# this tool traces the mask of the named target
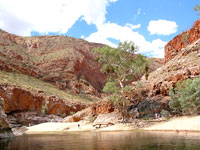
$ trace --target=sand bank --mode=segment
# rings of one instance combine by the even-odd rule
[[[134,130],[138,129],[150,131],[176,131],[174,132],[181,131],[188,131],[186,132],[193,131],[197,132],[196,131],[200,132],[200,116],[197,116],[193,117],[185,117],[173,118],[168,121],[160,122],[155,123],[155,124],[148,127],[140,128],[136,127],[133,123],[126,124],[118,123],[114,125],[108,126],[103,126],[100,128],[95,128],[92,123],[83,123],[79,122],[67,123],[51,123],[53,122],[48,123],[44,123],[37,125],[29,127],[28,126],[28,130],[24,133],[28,134],[41,133],[60,132],[66,132],[79,131],[77,132],[84,131],[123,131]]]
[[[183,117],[173,118],[166,122],[162,122],[151,126],[146,128],[144,128],[144,130],[159,131],[177,131],[175,132],[182,131],[196,131],[200,132],[200,116],[188,116],[186,117],[187,116]]]
[[[44,123],[29,127],[28,126],[28,130],[24,133],[28,134],[32,134],[54,132],[70,132],[77,131],[75,132],[88,131],[122,131],[133,130],[136,128],[130,124],[125,124],[127,125],[120,123],[110,126],[103,126],[100,128],[98,128],[94,127],[92,123],[81,123],[77,122],[73,123],[54,123],[50,122],[52,123]],[[77,125],[79,124],[80,126]]]

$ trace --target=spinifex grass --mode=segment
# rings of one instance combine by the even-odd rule
[[[51,95],[57,96],[57,97],[70,102],[76,102],[87,103],[91,103],[92,101],[92,99],[86,96],[77,95],[73,95],[64,91],[59,89],[53,85],[32,77],[25,75],[12,72],[11,73],[9,72],[0,71],[0,84],[5,83],[9,85],[14,85],[19,87],[25,90],[27,90],[33,93],[40,91],[41,91],[45,92],[43,93],[50,96]]]

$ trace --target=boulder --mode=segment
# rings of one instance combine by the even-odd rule
[[[133,118],[144,117],[144,116],[153,117],[157,112],[157,114],[161,112],[164,109],[166,109],[166,105],[168,104],[164,103],[163,103],[159,101],[151,99],[147,99],[147,100],[141,102],[135,105],[133,105],[129,106],[128,111],[129,114],[134,116],[132,116]]]

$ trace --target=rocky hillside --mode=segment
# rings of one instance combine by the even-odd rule
[[[168,43],[165,48],[165,59],[166,63],[149,74],[148,80],[146,80],[144,76],[140,81],[132,83],[132,90],[126,93],[126,97],[131,101],[132,101],[132,105],[131,109],[141,110],[140,114],[153,114],[161,112],[164,109],[169,110],[168,105],[169,100],[170,102],[169,92],[170,88],[176,86],[177,81],[182,81],[189,78],[193,79],[194,78],[199,77],[200,73],[200,33],[200,19],[195,24],[193,28],[187,31],[188,32],[189,42],[187,45],[183,45],[181,37],[185,32],[177,36]]]
[[[169,42],[168,43],[165,47],[165,62],[166,62],[175,57],[177,54],[182,53],[183,47],[184,49],[187,45],[191,44],[200,38],[200,19],[198,20],[197,20],[194,24],[192,28],[187,31],[183,32],[183,33],[178,35],[173,39]]]
[[[193,27],[187,31],[182,33],[178,35],[168,43],[165,47],[165,60],[166,64],[159,68],[155,71],[150,74],[149,78],[149,82],[151,82],[151,90],[153,95],[162,94],[160,95],[167,96],[169,92],[169,88],[173,86],[179,81],[185,80],[185,79],[189,78],[193,78],[197,77],[200,73],[200,23],[200,19],[195,22]]]
[[[71,91],[74,93],[87,93],[95,95],[101,90],[105,82],[106,76],[99,71],[100,65],[94,60],[94,56],[92,52],[92,48],[96,47],[103,46],[102,44],[90,43],[86,41],[65,36],[50,36],[28,37],[24,37],[16,36],[0,30],[0,70],[11,72],[16,72],[31,76],[42,80],[50,83],[56,86],[60,89],[67,91]]]
[[[173,86],[179,81],[185,80],[185,79],[189,78],[193,78],[197,77],[200,73],[200,39],[199,39],[193,43],[182,49],[182,52],[176,55],[173,59],[169,60],[166,64],[159,68],[155,71],[150,74],[148,83],[149,82],[151,85],[151,89],[152,95],[156,95],[160,94],[164,96],[167,96],[169,92],[169,88]]]

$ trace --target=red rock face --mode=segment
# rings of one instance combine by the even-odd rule
[[[198,39],[200,38],[200,19],[196,21],[191,29],[177,36],[169,42],[168,43],[165,47],[165,62],[169,61],[170,60],[179,53],[180,53],[182,48],[184,48],[189,44],[193,43],[194,42]]]
[[[55,96],[48,96],[44,94],[39,92],[33,93],[29,91],[25,90],[22,89],[18,87],[5,85],[1,85],[0,88],[0,97],[4,99],[5,104],[4,105],[4,109],[6,113],[14,112],[18,112],[31,111],[41,112],[45,111],[47,114],[64,115],[69,115],[71,111],[72,112],[76,112],[81,110],[85,108],[86,106],[85,104],[76,102],[70,103]]]
[[[77,60],[74,66],[74,71],[78,79],[79,76],[80,78],[82,77],[88,81],[89,81],[94,88],[95,86],[95,88],[99,93],[103,87],[106,80],[106,76],[99,71],[101,67],[97,62],[93,61],[92,62],[90,58],[89,60],[87,56],[86,56],[81,60]]]
[[[22,37],[16,36],[0,30],[0,70],[2,70],[10,72],[14,71],[34,77],[50,83],[56,86],[62,90],[69,90],[76,93],[81,91],[84,94],[90,93],[95,95],[100,92],[105,83],[106,76],[100,72],[100,65],[98,65],[94,58],[95,58],[92,49],[96,47],[104,46],[105,45],[94,43],[90,43],[86,41],[65,36],[51,36],[29,37]],[[80,89],[76,89],[75,84],[81,84]],[[78,81],[82,81],[88,84],[87,86],[81,82]]]
[[[96,103],[91,106],[92,108],[93,114],[97,115],[100,114],[105,114],[113,112],[115,109],[114,110],[114,105],[109,101],[105,100],[101,100],[103,101],[100,101]]]
[[[60,99],[55,100],[54,98],[49,98],[47,106],[47,114],[61,115],[65,115],[67,116],[71,114],[69,113],[74,113],[79,111],[87,107],[86,106],[86,105],[79,103],[74,103],[70,104]]]

